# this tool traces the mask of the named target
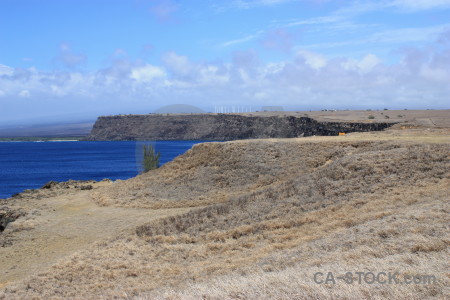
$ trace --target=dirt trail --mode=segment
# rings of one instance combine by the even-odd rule
[[[27,216],[21,218],[10,224],[2,234],[12,236],[12,245],[0,248],[0,288],[31,275],[35,275],[45,271],[58,260],[63,258],[94,243],[110,238],[128,230],[133,230],[139,225],[161,217],[182,213],[188,210],[183,208],[154,210],[146,209],[103,207],[94,204],[89,195],[90,191],[77,191],[69,194],[36,200],[28,199],[22,199],[16,203],[25,202],[28,210]],[[99,183],[94,187],[113,183]]]

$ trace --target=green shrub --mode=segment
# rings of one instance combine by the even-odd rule
[[[370,116],[369,114],[368,119],[375,119],[375,116],[371,115]]]
[[[143,172],[144,173],[157,168],[159,167],[159,163],[160,153],[155,153],[155,149],[150,145],[144,145],[143,148],[143,158],[142,162]]]

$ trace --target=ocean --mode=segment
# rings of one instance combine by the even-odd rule
[[[119,179],[126,179],[136,176],[141,171],[142,149],[144,144],[149,144],[154,146],[157,152],[161,152],[160,161],[161,165],[172,160],[177,156],[184,153],[194,145],[203,141],[168,141],[146,142],[127,141],[107,142],[67,141],[52,141],[50,142],[0,142],[0,199],[8,198],[27,189],[34,189],[39,188],[49,181],[87,180],[92,179],[97,181],[106,178],[114,180]]]

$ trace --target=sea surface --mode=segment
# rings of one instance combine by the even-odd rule
[[[86,180],[92,179],[97,181],[106,178],[113,179],[126,179],[136,176],[141,171],[142,151],[143,145],[152,145],[160,155],[160,163],[164,164],[190,149],[193,145],[203,141],[168,141],[146,142],[125,141],[111,142],[65,141],[53,141],[49,142],[0,142],[0,199],[7,198],[26,189],[32,189],[39,188],[49,181]]]

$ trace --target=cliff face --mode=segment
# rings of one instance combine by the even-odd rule
[[[226,140],[268,138],[289,138],[301,136],[310,136],[314,135],[327,136],[337,135],[341,132],[358,132],[383,130],[395,123],[361,123],[339,122],[319,122],[308,117],[278,116],[267,117],[220,114],[216,115],[210,114],[199,114],[195,115],[127,115],[98,117],[90,134],[86,139],[99,141],[108,140]]]

